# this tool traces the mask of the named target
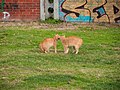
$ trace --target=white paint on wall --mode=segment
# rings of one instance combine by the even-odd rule
[[[54,0],[54,19],[59,19],[59,0]]]
[[[3,20],[6,21],[9,19],[10,15],[10,13],[8,12],[3,12],[4,16],[3,15]]]

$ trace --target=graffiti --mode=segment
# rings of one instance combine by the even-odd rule
[[[85,5],[87,4],[87,0],[84,1],[86,1],[85,4],[82,5],[75,8],[76,9],[81,9],[88,10],[90,15],[89,16],[89,23],[91,20],[91,13],[89,9],[84,7],[86,6]]]
[[[115,14],[119,12],[119,9],[115,6],[113,4],[113,8],[114,14]]]
[[[119,9],[115,6],[113,4],[113,8],[114,14],[115,14],[119,13]],[[113,20],[117,23],[119,23],[120,21],[120,17],[118,17]]]
[[[43,10],[44,11],[49,13],[45,14],[47,18],[47,14],[50,15],[51,15],[51,17],[55,16],[55,13],[56,9],[54,8],[57,8],[57,12],[60,11],[59,12],[59,16],[58,13],[57,13],[56,17],[57,15],[61,21],[62,20],[69,22],[102,22],[106,22],[113,23],[111,22],[120,23],[120,0],[58,0],[59,1],[59,5],[53,5],[53,4],[48,6],[48,4],[45,4],[44,6],[49,8]],[[3,19],[7,20],[11,17],[12,18],[17,18],[13,16],[15,16],[19,17],[18,19],[22,18],[24,17],[25,19],[25,15],[26,13],[26,17],[30,14],[35,13],[39,14],[39,10],[38,12],[34,12],[36,11],[36,5],[38,9],[39,8],[39,4],[34,4],[34,5],[30,2],[21,3],[21,1],[19,0],[1,0],[0,3],[0,13],[3,13]],[[51,1],[49,0],[44,0],[44,3],[49,1],[49,4],[52,4],[50,3]],[[53,1],[57,1],[56,0],[52,0],[53,3]],[[49,7],[53,7],[51,8],[50,9]],[[32,1],[34,0],[29,0]],[[29,14],[28,12],[29,9]],[[24,1],[26,0],[22,0]],[[59,6],[59,10],[58,9]],[[41,8],[41,12],[42,10]]]
[[[61,6],[59,7],[61,7],[61,11],[63,11],[59,14],[61,14],[62,17],[63,15],[63,20],[66,21],[76,21],[87,22],[91,22],[92,21],[91,17],[91,13],[89,9],[84,7],[86,4],[87,3],[87,0],[85,0],[86,2],[82,2],[84,3],[81,5],[79,4],[80,0],[74,0],[76,1],[72,0],[62,0]],[[79,14],[80,10],[84,9],[86,13],[89,13],[89,15],[85,15],[80,13]],[[75,5],[74,8],[68,8],[68,5],[66,5],[66,4],[70,3],[68,4],[72,3]]]
[[[107,2],[107,1],[101,6],[97,7],[93,9],[93,13],[97,12],[96,13],[98,14],[97,18],[99,18],[103,16],[103,15],[107,15],[105,10],[104,7],[104,6]]]
[[[3,12],[4,15],[3,20],[6,21],[8,20],[10,16],[9,12]]]
[[[103,16],[103,15],[107,15],[109,21],[110,23],[110,19],[104,8],[104,6],[107,2],[107,0],[104,1],[106,2],[102,5],[93,9],[93,13],[97,12],[96,13],[98,14],[97,18],[99,18]]]
[[[120,23],[120,17],[118,17],[114,19],[116,23]]]
[[[64,19],[65,22],[65,18],[68,14],[73,13],[78,17],[79,15],[80,14],[73,11],[68,10],[63,7],[63,3],[64,4],[66,0],[63,0],[61,4],[61,11],[64,12],[65,15],[63,15]],[[62,12],[61,14],[63,14]]]
[[[119,12],[120,6],[120,0],[60,0],[59,4],[60,8],[59,13],[60,19],[65,21],[72,22],[70,21],[86,22],[113,22],[119,23],[120,21],[120,10]],[[111,10],[109,9],[112,8]]]

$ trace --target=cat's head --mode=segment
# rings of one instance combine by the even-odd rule
[[[54,38],[57,40],[61,38],[60,37],[57,33]]]

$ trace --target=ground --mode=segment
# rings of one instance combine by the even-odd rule
[[[96,29],[103,29],[111,27],[111,28],[120,27],[120,24],[117,24],[113,23],[115,24],[101,23],[81,23],[75,22],[77,23],[73,22],[74,23],[61,22],[56,24],[52,23],[48,22],[50,23],[43,22],[45,23],[37,22],[0,22],[0,27],[4,26],[2,27],[13,26],[24,26],[22,27],[26,26],[30,26],[31,28],[42,29],[48,29],[63,30],[67,30],[68,29],[73,30],[77,29],[81,27],[88,27],[95,30]]]
[[[62,22],[53,24],[40,22],[0,22],[0,90],[120,90],[120,34],[120,24],[90,23],[68,23]],[[63,47],[60,41],[57,42],[57,49],[58,53],[56,55],[54,52],[54,48],[51,48],[51,52],[47,54],[43,53],[39,50],[39,43],[43,41],[44,39],[49,37],[53,37],[56,34],[68,36],[74,35],[82,38],[84,43],[79,50],[79,53],[76,55],[72,53],[72,48],[70,48],[70,52],[67,54],[63,54]]]

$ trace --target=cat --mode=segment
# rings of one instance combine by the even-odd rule
[[[80,46],[83,44],[83,40],[81,38],[74,36],[64,37],[66,36],[60,36],[60,39],[62,43],[64,48],[64,52],[65,54],[68,53],[69,50],[69,46],[73,46],[75,53],[76,54],[78,54]]]
[[[53,46],[55,50],[55,53],[57,53],[56,42],[60,37],[57,33],[53,38],[47,38],[40,43],[39,46],[39,48],[43,51],[41,52],[47,53],[51,51],[49,50],[51,46],[52,47]]]

